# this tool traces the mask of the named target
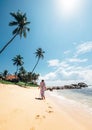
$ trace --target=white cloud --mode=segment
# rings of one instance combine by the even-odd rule
[[[79,45],[78,45],[76,49],[77,49],[76,55],[82,54],[92,51],[92,41],[88,41],[88,42],[83,43]]]
[[[66,79],[70,80],[68,79],[74,80],[72,79],[77,79],[81,76],[79,76],[80,72],[81,69],[82,71],[82,67],[73,66],[69,65],[68,67],[59,67],[55,73],[57,74],[57,76],[61,77],[61,78],[66,80]]]
[[[60,64],[60,67],[64,67],[64,68],[69,66],[69,65],[66,61],[62,61]]]
[[[92,84],[92,78],[91,80],[92,74],[92,67],[91,65],[84,67],[86,66],[82,67],[84,66],[79,66],[75,65],[67,64],[67,62],[63,62],[65,61],[61,62],[57,68],[55,69],[56,70],[45,75],[40,77],[41,79],[45,79],[46,83],[48,86],[52,86],[53,84],[53,86],[57,85],[61,86],[60,85],[70,84],[73,83],[84,82],[88,84]],[[84,61],[86,61],[85,59]]]
[[[49,60],[48,62],[49,66],[54,66],[52,67],[57,66],[59,65],[59,60],[57,59],[52,59],[54,60]]]
[[[40,76],[40,79],[49,80],[55,80],[56,76],[55,72],[51,72],[49,73],[44,76]]]
[[[63,54],[68,54],[72,51],[68,50],[63,52],[65,53]]]
[[[69,84],[73,83],[84,82],[88,84],[92,84],[92,65],[88,64],[90,63],[84,64],[80,64],[88,61],[88,59],[87,58],[81,59],[83,58],[77,58],[77,56],[81,55],[79,54],[83,54],[88,53],[92,51],[92,41],[88,41],[90,42],[85,42],[79,45],[77,44],[74,46],[76,47],[75,54],[70,58],[68,58],[61,62],[59,59],[53,59],[48,61],[48,65],[53,68],[54,66],[54,71],[47,74],[41,77],[43,80],[44,78],[48,86],[62,85]],[[68,50],[63,53],[66,54],[70,53],[70,51]]]
[[[60,86],[67,85],[75,83],[83,82],[83,80],[56,80],[52,81],[50,80],[46,82],[47,87],[48,87],[52,86],[50,87],[55,86]]]
[[[80,70],[79,74],[80,78],[81,78],[88,84],[92,85],[92,67],[91,69],[89,68],[84,67],[84,68]]]
[[[76,58],[72,58],[67,61],[72,62],[85,62],[89,59],[82,59]]]

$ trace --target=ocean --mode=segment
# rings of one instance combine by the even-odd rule
[[[85,107],[92,115],[92,86],[88,86],[88,87],[80,89],[68,89],[58,90],[54,90],[51,92],[49,92],[51,96],[55,98],[58,103],[61,104],[59,103],[63,100],[65,102],[69,101],[67,102],[74,105],[77,104],[80,106]]]

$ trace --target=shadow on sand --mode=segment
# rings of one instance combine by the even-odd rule
[[[34,98],[38,100],[44,100],[41,98]]]

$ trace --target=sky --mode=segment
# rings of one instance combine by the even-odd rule
[[[13,65],[13,61],[12,60],[15,56],[20,54],[23,58],[24,63],[24,67],[26,70],[31,72],[37,60],[37,59],[34,54],[37,48],[41,48],[45,51],[44,58],[45,59],[40,59],[39,63],[35,70],[35,73],[39,73],[40,75],[38,82],[42,79],[44,79],[48,87],[49,86],[57,86],[74,83],[83,82],[88,83],[86,84],[92,85],[92,59],[91,61],[92,53],[92,0],[15,0],[17,1],[11,0],[0,0],[0,49],[13,37],[12,32],[14,29],[14,27],[10,27],[9,24],[10,21],[15,20],[11,17],[10,12],[16,12],[19,10],[24,13],[26,13],[26,15],[28,19],[31,23],[28,27],[29,27],[31,32],[27,33],[27,38],[20,38],[18,35],[0,56],[0,72],[2,72],[7,69],[9,73],[14,74],[16,70],[16,66]]]

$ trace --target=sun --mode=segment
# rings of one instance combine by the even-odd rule
[[[73,16],[77,14],[81,11],[83,3],[83,0],[55,0],[56,2],[55,1],[56,11],[58,15],[61,15],[65,17],[69,17]]]
[[[76,7],[76,0],[62,0],[61,3],[62,12],[63,12],[67,14],[68,13],[73,13],[71,12],[75,11]]]

